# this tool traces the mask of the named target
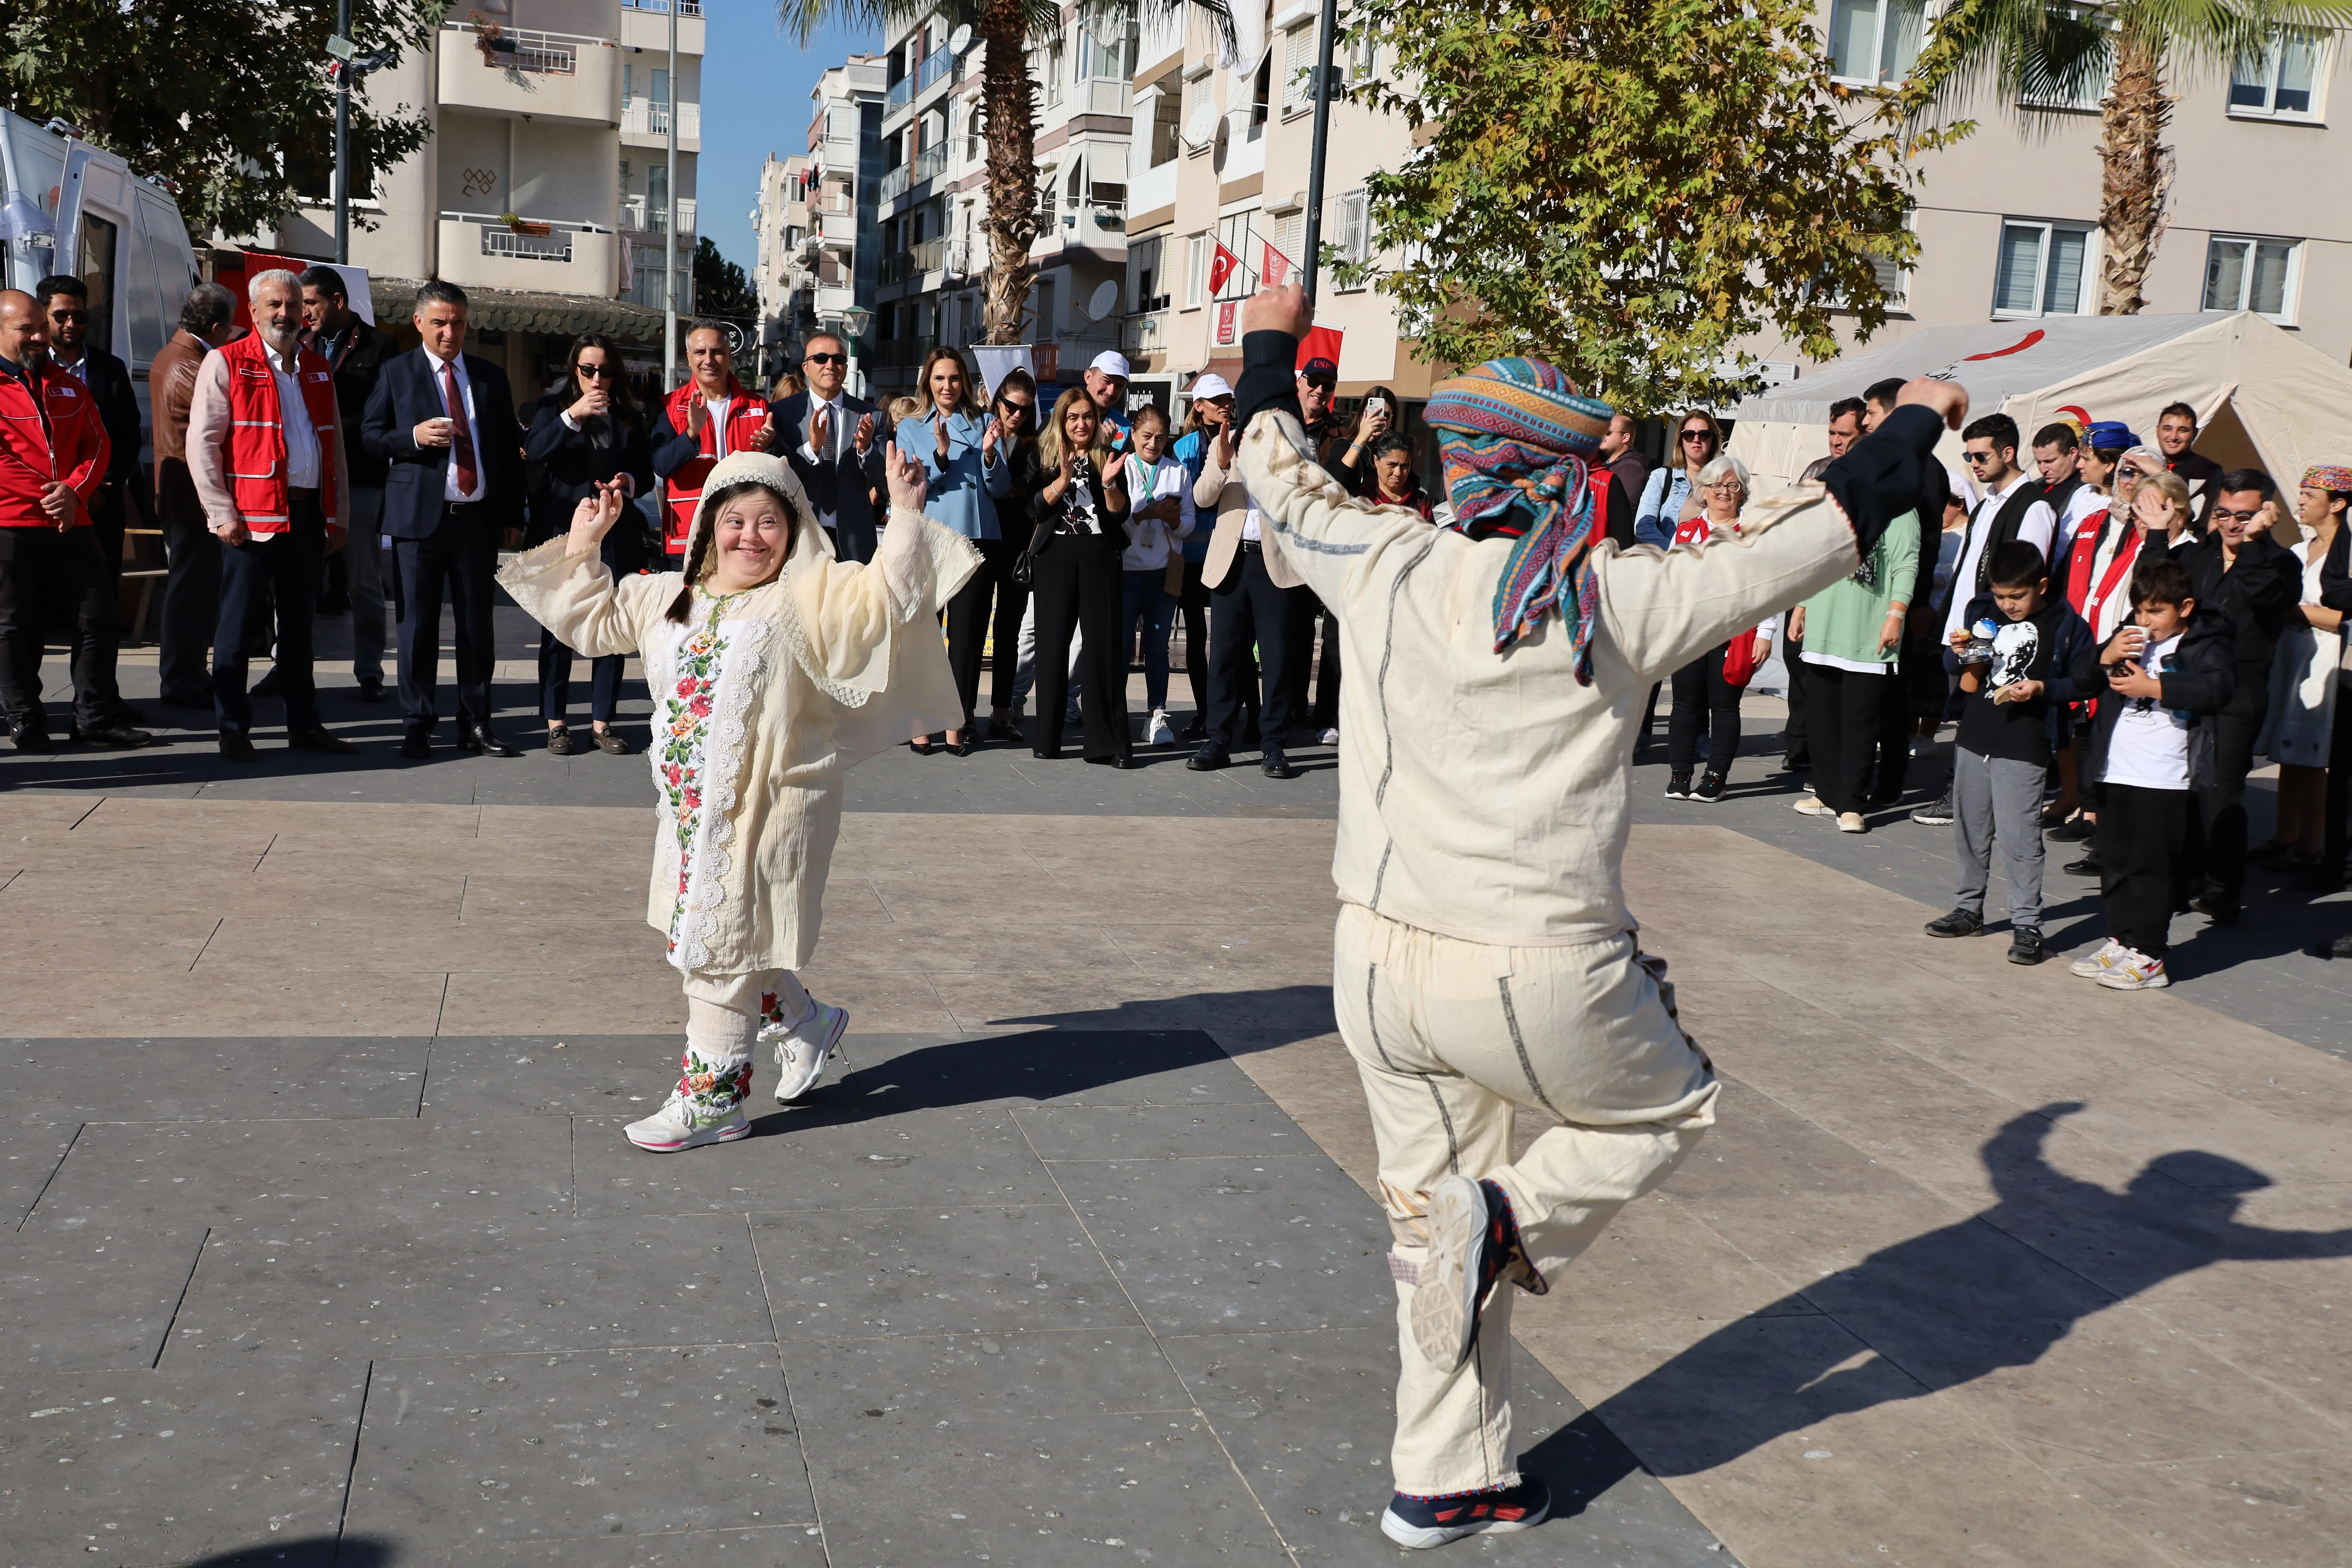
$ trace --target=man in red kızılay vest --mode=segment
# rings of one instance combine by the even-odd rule
[[[719,458],[741,451],[769,451],[775,431],[766,401],[741,387],[733,375],[726,330],[719,322],[698,321],[686,335],[690,380],[666,398],[661,421],[654,432],[653,470],[667,483],[662,542],[666,555],[682,563],[705,478]]]
[[[90,529],[89,503],[107,474],[110,447],[91,396],[79,379],[49,362],[46,316],[29,294],[0,289],[0,701],[17,751],[46,753],[52,746],[41,696],[40,668],[46,619],[57,605],[75,603],[81,636],[72,668],[78,732],[87,742],[122,746],[144,745],[152,737],[121,722],[114,675],[116,637],[111,586]]]
[[[350,508],[340,410],[329,365],[301,342],[305,327],[299,281],[292,271],[273,268],[252,277],[247,290],[255,331],[208,355],[199,369],[191,405],[187,445],[189,469],[223,559],[214,654],[214,689],[221,754],[240,761],[255,760],[247,651],[263,634],[274,595],[278,623],[277,668],[286,710],[289,748],[352,753],[359,747],[324,729],[318,717],[312,664],[312,626],[324,555],[342,545]]]

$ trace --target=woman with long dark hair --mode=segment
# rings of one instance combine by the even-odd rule
[[[1000,525],[1008,542],[1003,574],[997,584],[995,615],[991,628],[991,711],[986,738],[1016,742],[1025,739],[1013,714],[1025,701],[1034,675],[1030,653],[1034,643],[1031,588],[1013,576],[1018,557],[1035,541],[1037,531],[1029,503],[1045,482],[1038,462],[1037,385],[1030,372],[1016,367],[1000,378],[991,401],[991,416],[1002,429],[1001,442],[1008,446],[1009,488],[996,504]]]
[[[1067,687],[1075,680],[1082,699],[1086,761],[1124,769],[1131,764],[1126,703],[1127,658],[1118,633],[1126,521],[1129,510],[1122,463],[1109,442],[1111,433],[1085,388],[1064,392],[1038,444],[1038,458],[1045,481],[1031,500],[1031,516],[1046,535],[1037,542],[1034,574],[1038,729],[1032,752],[1042,760],[1059,758]],[[1073,629],[1082,632],[1083,645],[1076,670],[1070,670],[1068,651]]]
[[[1002,421],[984,416],[966,363],[958,349],[941,344],[928,353],[918,383],[929,406],[916,417],[898,425],[900,449],[924,464],[927,484],[926,514],[975,544],[982,564],[945,610],[948,654],[962,705],[961,722],[945,732],[946,749],[955,756],[968,755],[973,746],[980,668],[998,585],[1006,576],[1015,546],[1005,538],[995,500],[1009,492],[1012,472]],[[927,734],[908,742],[919,755],[929,752]]]
[[[1369,486],[1361,494],[1376,505],[1405,506],[1416,510],[1425,521],[1434,522],[1434,505],[1422,486],[1415,466],[1412,441],[1401,433],[1388,433],[1372,441],[1367,449]]]
[[[543,505],[535,508],[530,544],[539,543],[565,527],[580,502],[616,492],[625,503],[619,524],[605,534],[599,549],[606,568],[616,580],[647,569],[651,551],[634,500],[652,493],[651,450],[644,419],[631,396],[617,348],[601,333],[582,334],[570,348],[562,384],[541,398],[526,440],[526,458],[541,466]],[[567,757],[577,750],[568,727],[568,695],[574,654],[551,630],[542,629],[539,656],[541,706],[551,753]],[[631,744],[613,730],[626,661],[625,655],[604,655],[591,660],[591,710],[593,742],[598,748],[619,756],[632,753]]]
[[[1359,402],[1346,432],[1345,444],[1335,455],[1331,471],[1354,495],[1370,496],[1375,479],[1370,467],[1373,446],[1389,436],[1402,434],[1402,404],[1394,391],[1383,385],[1375,385]]]

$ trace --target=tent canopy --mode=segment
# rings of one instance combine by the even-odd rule
[[[2167,403],[2186,402],[2200,411],[2199,450],[2227,467],[2259,466],[2290,489],[2311,463],[2352,461],[2352,374],[2290,331],[2250,312],[2061,318],[1927,328],[1884,346],[1840,358],[1794,383],[1739,403],[1729,447],[1766,486],[1790,481],[1815,458],[1825,455],[1829,405],[1886,378],[1932,375],[1958,382],[1969,392],[1970,417],[1999,410],[2017,421],[2024,443],[2067,407],[2084,411],[2094,420],[2121,420],[2152,444],[2158,414]],[[1949,467],[1959,469],[1960,437],[1948,432],[1938,448]]]

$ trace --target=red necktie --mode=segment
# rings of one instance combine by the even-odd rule
[[[454,427],[452,456],[461,496],[471,494],[478,482],[475,451],[462,391],[456,377],[453,362],[445,362],[443,368],[443,389],[445,399]]]

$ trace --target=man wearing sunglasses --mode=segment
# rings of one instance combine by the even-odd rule
[[[2303,583],[2301,563],[2270,532],[2277,518],[2275,485],[2263,470],[2247,468],[2221,472],[2207,489],[2213,500],[2206,533],[2180,532],[2165,541],[2150,534],[2141,554],[2148,560],[2166,555],[2188,568],[2198,608],[2219,610],[2233,626],[2235,693],[2215,719],[2212,782],[2194,791],[2201,829],[2189,867],[2195,910],[2219,925],[2235,925],[2240,915],[2248,837],[2243,791],[2267,711],[2272,665],[2289,616],[2298,616]]]
[[[787,458],[841,559],[864,562],[873,559],[878,536],[872,498],[884,489],[883,452],[889,437],[887,419],[869,403],[845,391],[849,355],[842,338],[822,331],[809,338],[802,367],[807,390],[774,403],[770,413]]]

